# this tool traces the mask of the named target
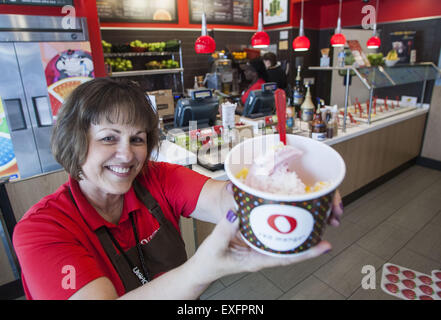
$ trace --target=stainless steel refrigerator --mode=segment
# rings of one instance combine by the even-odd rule
[[[12,178],[24,178],[56,170],[62,168],[52,156],[50,148],[50,137],[57,112],[67,94],[82,82],[90,80],[94,75],[86,22],[84,18],[76,18],[75,23],[63,27],[63,17],[32,16],[14,15],[0,15],[0,97],[6,121],[6,133],[2,133],[0,143],[12,143],[13,155],[6,155],[0,158],[5,162],[10,161],[9,171],[4,174],[0,171],[0,176],[8,175]],[[10,169],[14,164],[14,157],[19,171],[14,174]],[[5,153],[7,148],[0,146]],[[0,168],[6,164],[0,162]]]
[[[57,113],[64,100],[73,89],[80,84],[93,78],[94,74],[86,21],[84,18],[78,18],[63,28],[63,17],[11,15],[0,15],[0,299],[15,298],[23,294],[20,278],[20,269],[11,242],[12,233],[16,222],[4,183],[8,180],[26,178],[62,168],[53,158],[50,148],[50,138]]]

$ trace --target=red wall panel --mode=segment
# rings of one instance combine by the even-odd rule
[[[391,22],[395,21],[436,16],[441,16],[441,0],[380,0],[378,10],[378,19],[377,23]],[[366,4],[359,0],[344,0],[342,3],[342,26],[356,26],[361,25],[361,21],[364,16],[361,11],[363,6]],[[335,2],[331,3],[322,0],[320,8],[320,20],[319,29],[335,28],[337,23],[339,3]],[[372,0],[368,3],[376,7],[376,0]],[[305,10],[307,4],[305,1]]]

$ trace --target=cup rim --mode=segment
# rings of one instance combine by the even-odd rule
[[[279,138],[279,134],[272,134],[270,135],[264,135],[245,140],[231,149],[227,156],[224,164],[224,168],[230,181],[240,189],[250,194],[264,199],[283,202],[289,202],[306,201],[316,199],[326,195],[334,191],[342,182],[346,173],[346,166],[344,161],[340,154],[334,149],[328,145],[318,141],[313,140],[313,139],[297,135],[287,134],[287,137],[292,135],[295,139],[306,140],[311,143],[315,143],[321,147],[330,149],[332,153],[334,153],[340,165],[340,175],[334,180],[330,186],[319,191],[298,195],[276,194],[255,189],[250,187],[241,181],[231,172],[230,165],[232,154],[240,148],[243,143],[253,139],[255,140],[270,139],[267,137],[275,137]]]

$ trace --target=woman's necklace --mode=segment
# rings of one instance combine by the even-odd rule
[[[108,209],[103,209],[95,207],[95,208],[100,215],[107,221],[114,224],[118,224],[119,221],[122,214],[123,205],[124,201],[123,197],[120,198],[122,199],[118,201],[115,205]]]

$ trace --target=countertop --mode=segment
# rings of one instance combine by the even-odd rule
[[[423,106],[419,107],[415,110],[408,112],[396,115],[392,117],[382,120],[375,121],[370,124],[360,124],[356,126],[352,126],[348,125],[344,133],[340,128],[337,136],[331,139],[327,139],[322,142],[329,145],[333,145],[356,137],[370,132],[378,130],[385,127],[390,126],[403,121],[428,113],[430,106],[427,104],[423,104]],[[224,180],[228,179],[228,178],[224,170],[212,171],[206,169],[197,164],[193,164],[191,168],[195,171],[210,177],[210,178],[218,180]]]

